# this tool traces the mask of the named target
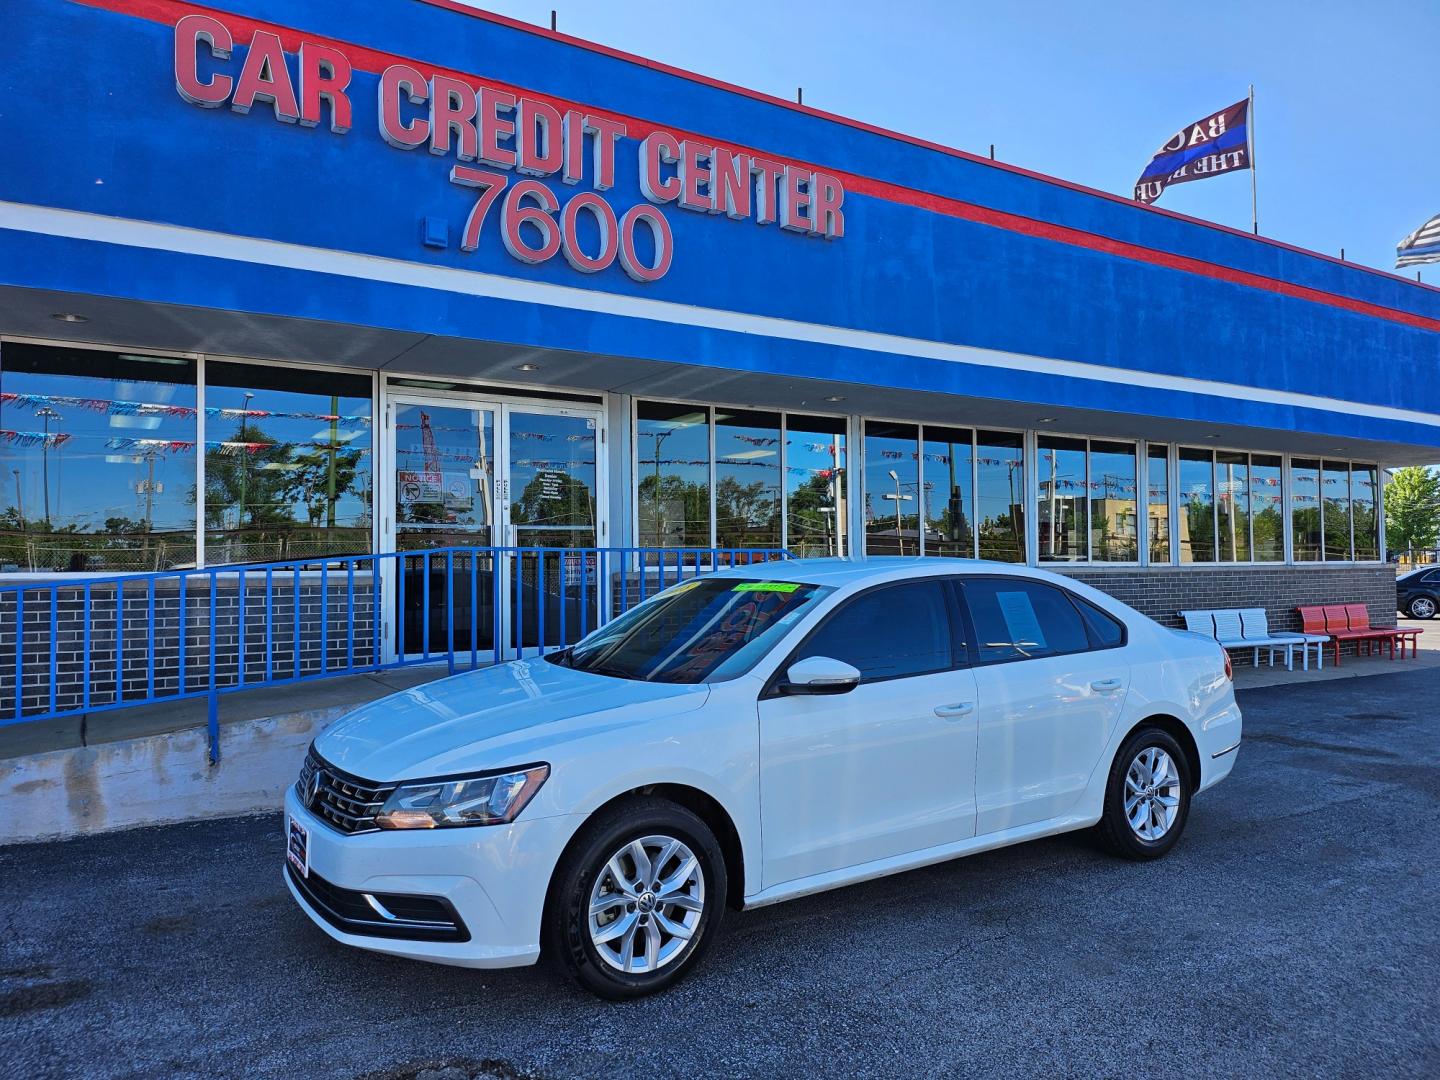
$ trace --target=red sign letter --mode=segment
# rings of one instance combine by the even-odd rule
[[[212,108],[222,105],[229,96],[233,83],[229,76],[216,75],[206,84],[199,80],[197,66],[197,51],[200,41],[207,45],[212,56],[218,59],[229,59],[233,46],[233,37],[225,25],[213,17],[195,14],[183,17],[176,23],[174,47],[174,72],[177,91],[184,100],[201,107]]]

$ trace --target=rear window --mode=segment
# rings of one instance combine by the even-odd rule
[[[832,589],[811,584],[718,577],[698,579],[673,587],[593,633],[570,650],[550,656],[551,662],[612,677],[670,683],[723,681],[745,673]]]

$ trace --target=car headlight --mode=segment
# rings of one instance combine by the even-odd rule
[[[549,764],[537,764],[507,771],[464,778],[402,784],[388,798],[376,819],[376,824],[385,829],[420,829],[501,824],[512,822],[533,797],[550,774]]]

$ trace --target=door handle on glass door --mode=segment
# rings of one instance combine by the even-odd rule
[[[964,702],[955,704],[935,707],[934,712],[936,716],[946,719],[957,719],[971,713],[974,708],[973,702]]]
[[[1108,692],[1118,690],[1122,688],[1122,680],[1118,678],[1110,678],[1092,681],[1090,685],[1092,690],[1099,692]]]

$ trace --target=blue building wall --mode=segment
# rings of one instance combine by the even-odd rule
[[[172,76],[173,19],[194,8],[161,0],[16,0],[0,45],[0,140],[9,148],[0,176],[0,284],[117,296],[780,373],[1351,436],[1440,446],[1440,292],[887,136],[423,2],[354,5],[340,0],[230,0],[220,17],[236,27],[235,57],[203,67],[237,75],[246,53],[248,18],[295,28],[352,55],[354,124],[348,134],[279,123],[264,105],[247,114],[191,106],[176,93]],[[461,253],[456,239],[475,194],[447,181],[453,158],[391,148],[377,133],[377,74],[364,49],[463,72],[867,180],[888,193],[847,192],[845,237],[831,242],[664,206],[676,243],[672,272],[650,285],[633,281],[617,267],[582,276],[559,258],[531,267],[504,251],[492,213],[477,252]],[[1140,378],[1134,387],[1019,363],[1008,369],[909,353],[887,340],[806,341],[752,326],[729,331],[698,317],[695,326],[618,309],[575,311],[553,289],[541,304],[451,289],[265,265],[256,258],[225,258],[217,233],[485,274],[512,280],[926,342],[1062,360],[1163,377],[1200,377],[1214,384],[1193,393]],[[36,206],[204,230],[189,253],[97,241],[76,222],[71,238],[53,236],[28,209]],[[636,139],[618,147],[616,186],[604,196],[621,212],[640,201]],[[973,220],[976,207],[1081,231],[1075,243]],[[419,243],[422,217],[447,221],[450,246],[440,251]],[[1286,393],[1341,400],[1346,410],[1285,401]],[[958,215],[926,207],[930,196],[959,201]],[[1169,255],[1205,264],[1187,269],[1163,265]],[[581,189],[546,180],[561,200]],[[1107,240],[1145,249],[1116,255]]]

